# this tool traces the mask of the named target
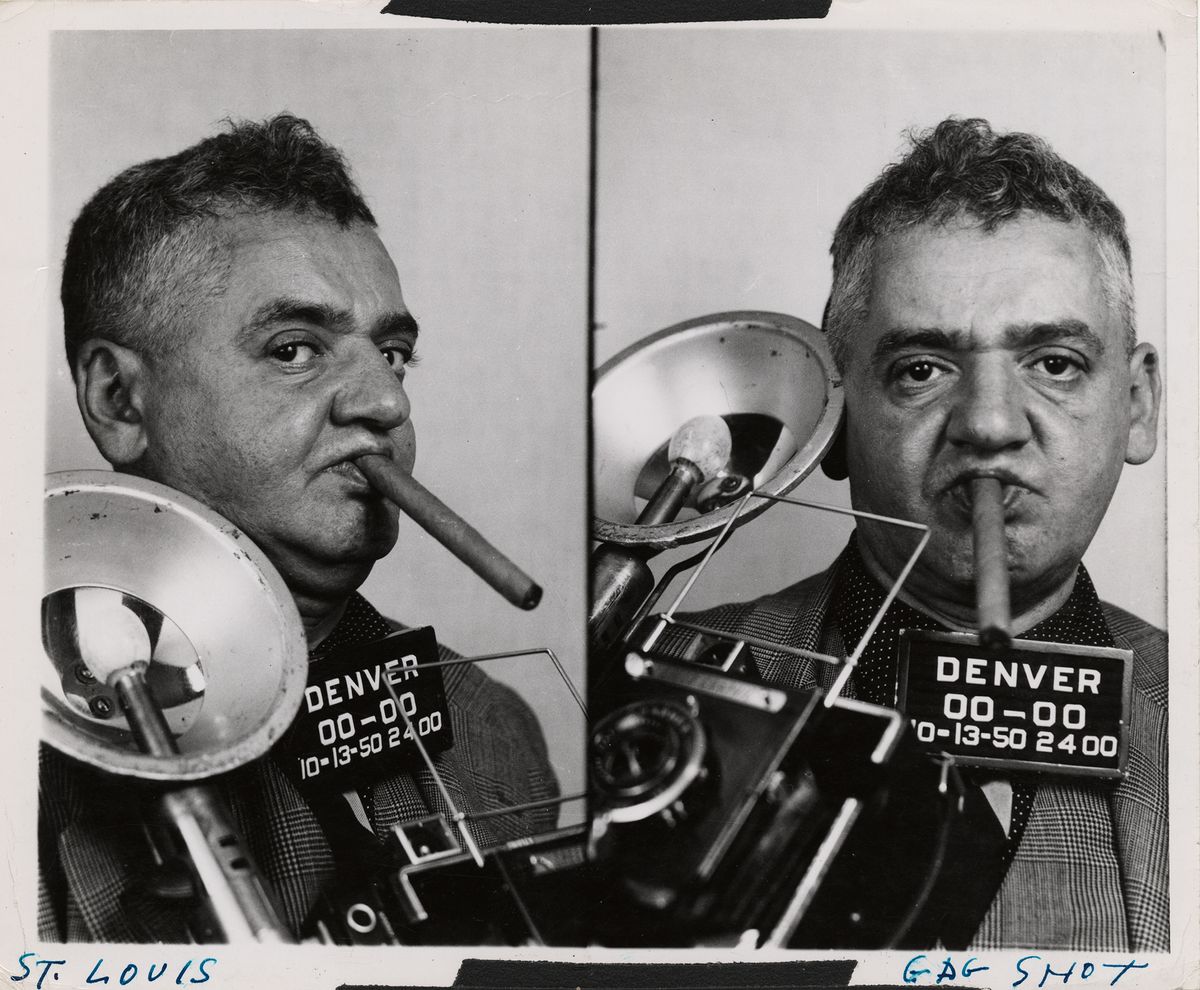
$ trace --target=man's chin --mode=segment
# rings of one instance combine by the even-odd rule
[[[397,542],[397,529],[393,526],[383,532],[375,532],[351,534],[339,540],[323,541],[323,559],[331,566],[370,566],[390,553]]]
[[[1027,546],[1019,540],[1012,540],[1008,547],[1008,571],[1010,587],[1010,601],[1014,614],[1035,609],[1042,602],[1053,597],[1073,577],[1079,562],[1065,553],[1054,556],[1046,554],[1044,546]],[[972,540],[966,539],[943,547],[932,541],[916,567],[906,589],[909,595],[921,599],[923,589],[942,600],[974,608],[975,596],[975,568]]]
[[[343,600],[355,592],[367,579],[377,561],[389,553],[395,540],[377,542],[333,543],[326,541],[319,545],[288,549],[285,553],[268,554],[293,594],[326,601]]]
[[[351,504],[350,511],[328,512],[325,524],[306,533],[305,538],[311,541],[314,553],[331,564],[373,563],[389,554],[398,540],[398,509],[382,500],[372,500],[364,504]]]
[[[267,555],[282,573],[301,571],[310,575],[322,571],[337,575],[362,571],[364,579],[376,562],[389,554],[397,541],[397,530],[394,524],[366,528],[354,527],[343,530],[333,527],[314,527],[312,531],[294,540],[273,541],[262,547]]]

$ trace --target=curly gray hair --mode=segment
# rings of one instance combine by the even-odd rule
[[[1080,221],[1095,235],[1105,293],[1125,324],[1127,349],[1132,351],[1136,340],[1130,248],[1123,215],[1099,187],[1053,151],[1043,139],[1024,133],[997,134],[985,119],[948,118],[932,129],[908,135],[912,146],[907,156],[890,166],[850,205],[837,226],[832,244],[833,282],[824,325],[836,362],[844,371],[849,339],[867,315],[876,242],[882,237],[901,229],[924,224],[942,225],[964,217],[988,232],[1024,213],[1042,214],[1065,222]]]
[[[350,176],[341,153],[323,140],[306,120],[283,112],[263,122],[226,121],[227,131],[210,137],[170,157],[147,161],[122,171],[93,195],[74,222],[68,241],[61,288],[66,356],[73,367],[81,343],[100,336],[148,352],[158,352],[170,341],[180,313],[201,294],[220,291],[223,270],[212,225],[223,216],[239,213],[283,211],[330,220],[344,227],[359,221],[373,227],[376,221]]]

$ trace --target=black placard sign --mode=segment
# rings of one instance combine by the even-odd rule
[[[341,791],[390,776],[399,770],[419,766],[422,760],[413,738],[414,732],[431,755],[454,745],[442,673],[439,668],[415,669],[439,659],[435,635],[431,626],[395,633],[377,641],[343,648],[310,664],[302,709],[275,752],[277,762],[303,791]]]
[[[949,753],[959,764],[1079,776],[1121,778],[1124,774],[1133,653],[1127,650],[1014,640],[1007,650],[982,648],[975,635],[905,630],[901,633],[897,706],[910,718],[919,743],[930,753]]]

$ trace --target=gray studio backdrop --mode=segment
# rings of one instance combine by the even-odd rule
[[[588,44],[586,31],[417,30],[415,31],[219,31],[59,33],[52,45],[52,240],[60,259],[70,220],[97,186],[128,164],[177,151],[216,130],[224,116],[261,119],[285,108],[307,119],[348,158],[397,267],[407,303],[421,323],[421,364],[407,379],[418,437],[416,477],[518,561],[546,589],[542,606],[526,614],[507,604],[412,523],[402,520],[398,547],[375,570],[363,591],[381,611],[411,624],[433,624],[440,640],[469,655],[538,646],[553,648],[581,686],[583,669],[585,493]],[[539,713],[565,793],[582,791],[582,716],[544,658],[487,667],[518,687]],[[61,347],[61,313],[48,331],[48,471],[104,466],[80,424]]]
[[[1195,328],[1165,324],[1164,48],[1155,33],[880,31],[825,31],[818,28],[676,28],[601,31],[599,40],[598,199],[596,365],[650,332],[689,318],[726,310],[774,310],[820,324],[831,277],[828,248],[837,219],[856,194],[903,150],[905,129],[932,125],[949,114],[987,117],[997,129],[1038,133],[1106,190],[1127,217],[1132,245],[1140,336],[1159,347],[1169,388],[1171,340]],[[1150,463],[1126,470],[1108,516],[1085,560],[1101,596],[1165,627],[1165,443]],[[783,587],[826,566],[843,547],[851,526],[838,517],[780,505],[742,528],[696,588],[688,606],[745,599]],[[794,493],[805,498],[848,505],[848,489],[816,472]]]

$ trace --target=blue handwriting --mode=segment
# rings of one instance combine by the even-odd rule
[[[110,984],[121,987],[142,984],[173,983],[177,986],[204,984],[212,978],[212,970],[218,960],[213,957],[205,957],[198,960],[186,959],[182,963],[152,962],[145,964],[131,961],[108,964],[103,957],[96,957],[84,981],[85,985],[101,986]],[[23,952],[18,959],[19,972],[10,976],[10,981],[20,983],[36,975],[35,990],[45,990],[48,976],[54,982],[60,980],[60,968],[67,965],[67,959],[39,958],[37,952]]]
[[[1072,959],[1065,963],[1045,960],[1041,955],[1031,954],[1017,959],[1010,987],[1015,988],[1028,984],[1027,990],[1041,990],[1049,984],[1055,986],[1089,981],[1095,976],[1113,988],[1129,971],[1147,969],[1150,963],[1133,960],[1120,963],[1095,963],[1085,960]],[[970,979],[976,974],[993,969],[972,955],[960,963],[952,956],[947,956],[938,964],[933,962],[923,953],[908,959],[903,970],[903,980],[905,984],[931,983],[936,986]]]

